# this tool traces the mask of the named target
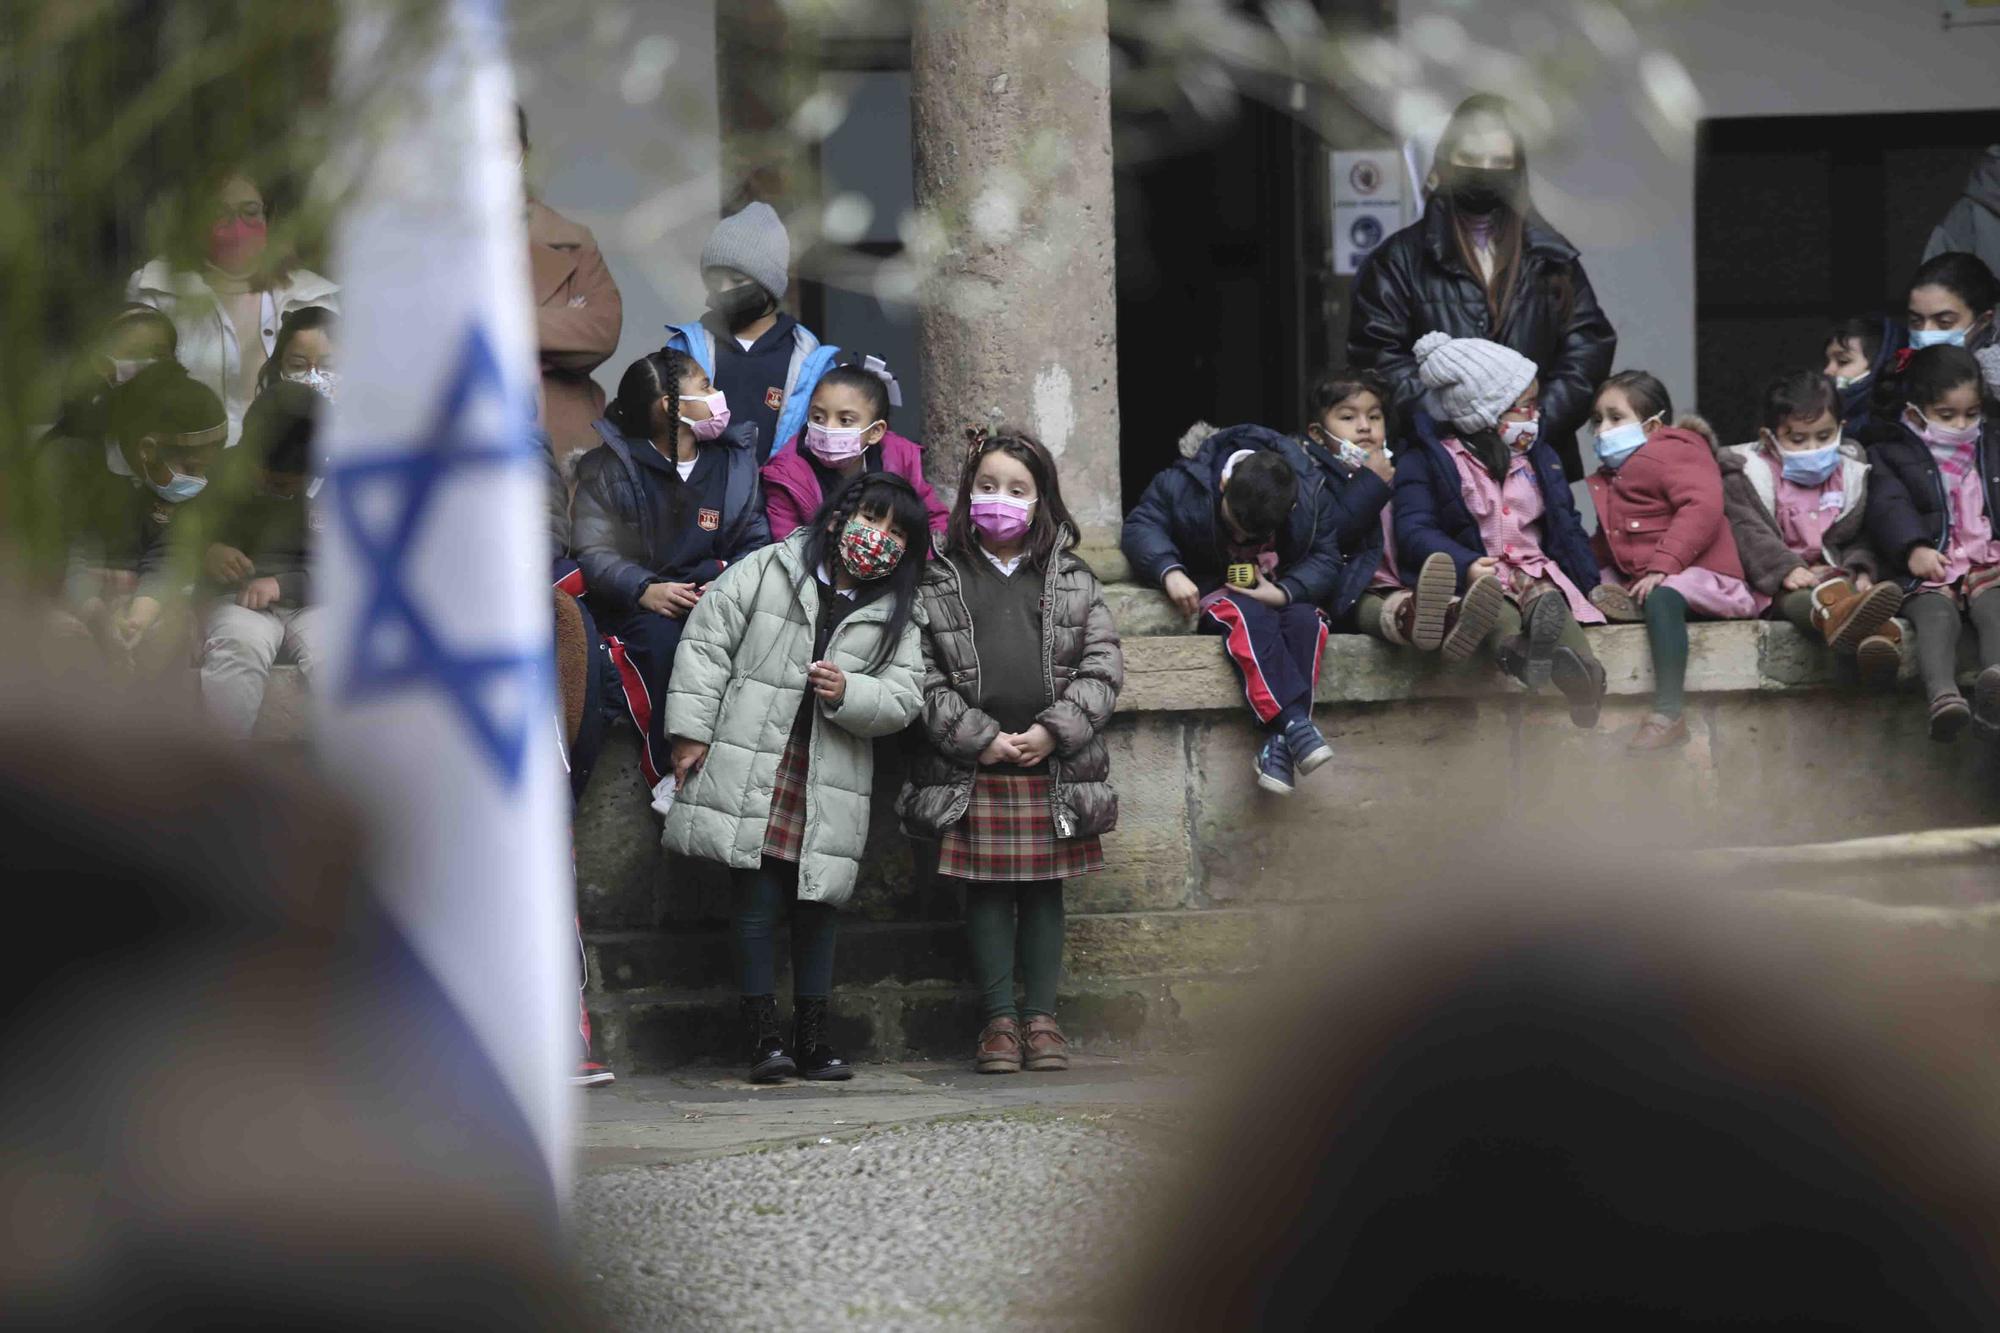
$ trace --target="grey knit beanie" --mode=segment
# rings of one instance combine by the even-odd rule
[[[1413,347],[1420,378],[1427,390],[1426,404],[1432,415],[1466,432],[1491,429],[1538,374],[1537,364],[1506,346],[1476,338],[1453,338],[1442,331],[1426,334]]]
[[[709,236],[700,257],[701,269],[728,268],[745,274],[781,302],[789,280],[789,237],[779,216],[769,204],[757,201],[718,223]]]

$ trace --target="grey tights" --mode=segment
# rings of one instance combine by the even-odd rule
[[[1911,596],[1903,605],[1901,613],[1915,628],[1917,664],[1928,696],[1933,699],[1956,690],[1957,647],[1962,616],[1954,597],[1934,591],[1924,591]],[[2000,589],[1986,589],[1972,600],[1968,614],[1977,635],[1978,658],[1981,668],[2000,665],[2000,596],[1992,595]]]

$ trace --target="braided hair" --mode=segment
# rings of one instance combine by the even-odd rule
[[[686,353],[670,348],[663,348],[632,361],[621,377],[616,395],[605,408],[605,419],[629,440],[654,442],[662,431],[671,428],[670,439],[677,443],[681,426],[680,387],[684,379],[701,374],[698,363]],[[661,477],[669,492],[669,516],[680,521],[686,501],[678,468],[668,468]],[[664,412],[658,406],[665,399]]]

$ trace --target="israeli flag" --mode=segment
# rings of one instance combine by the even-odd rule
[[[327,629],[315,686],[317,737],[325,765],[367,818],[372,883],[400,945],[438,999],[411,1026],[463,1032],[467,1113],[511,1130],[556,1199],[566,1198],[577,979],[565,777],[557,732],[543,463],[531,432],[538,385],[513,93],[497,5],[489,0],[410,6],[391,0],[348,0],[339,74],[354,193],[339,217],[333,270],[343,281],[343,387],[326,432],[317,580]]]

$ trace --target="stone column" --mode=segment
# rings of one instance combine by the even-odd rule
[[[942,485],[955,485],[966,426],[1020,425],[1040,438],[1058,460],[1065,499],[1093,549],[1114,545],[1121,518],[1107,0],[919,0],[912,29],[912,112],[917,204],[926,217],[914,248],[926,273],[920,314],[926,372],[928,467]]]

